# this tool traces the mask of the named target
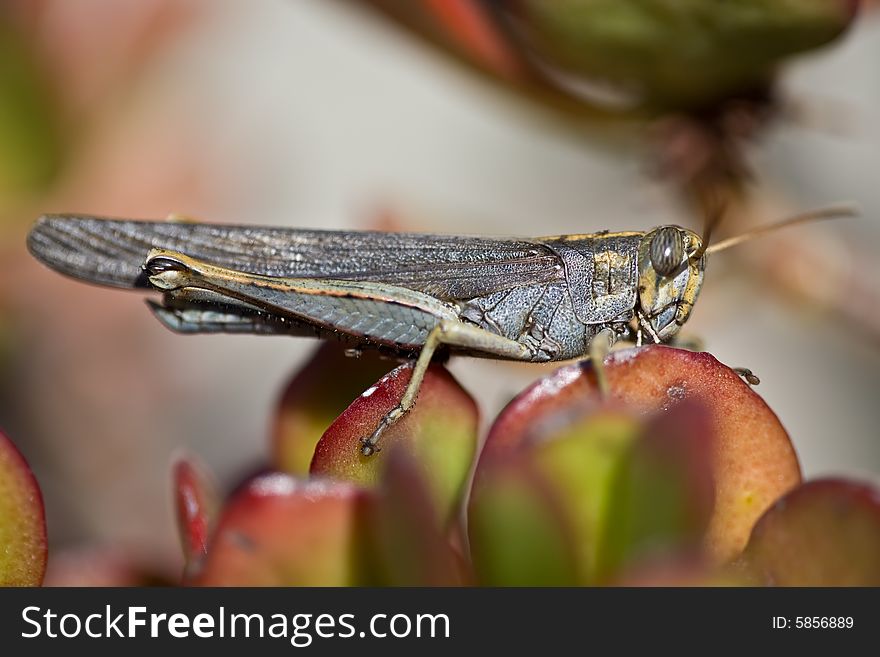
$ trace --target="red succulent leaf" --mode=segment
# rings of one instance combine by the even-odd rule
[[[464,52],[480,65],[502,77],[517,80],[522,73],[517,54],[511,51],[499,28],[490,18],[484,7],[474,0],[424,0],[423,4],[445,30],[451,40]]]
[[[410,378],[413,365],[407,364],[398,367],[364,392],[337,418],[318,443],[311,465],[311,474],[344,480],[368,487],[378,486],[391,447],[404,446],[422,470],[434,504],[444,522],[451,522],[456,516],[475,453],[478,427],[478,412],[475,402],[442,365],[432,364],[427,371],[414,408],[398,422],[388,428],[381,438],[380,452],[367,457],[360,452],[361,439],[371,434],[385,415],[400,402]]]
[[[44,504],[39,486],[27,463],[15,446],[6,436],[0,433],[0,586],[38,586],[42,583],[47,563],[47,537]]]
[[[309,361],[294,376],[281,397],[275,417],[273,429],[273,464],[277,469],[294,474],[307,474],[317,444],[324,432],[352,401],[375,381],[394,367],[394,362],[381,357],[376,351],[366,351],[356,358],[347,356],[343,345],[327,341],[316,349]]]
[[[822,479],[808,482],[790,492],[767,511],[755,526],[743,557],[744,566],[761,584],[783,586],[880,586],[880,489],[864,484],[840,479]]]
[[[204,566],[195,578],[194,584],[213,586],[344,586],[370,583],[373,570],[370,565],[368,542],[362,525],[368,494],[353,485],[323,480],[302,480],[284,473],[274,472],[257,476],[239,488],[231,497],[222,512],[210,541]]]
[[[524,583],[517,579],[536,575],[532,583],[545,584],[527,564],[520,564],[514,574],[498,564],[513,563],[506,551],[516,551],[525,538],[514,541],[500,533],[563,535],[575,564],[567,570],[566,584],[591,584],[609,582],[625,567],[671,555],[698,554],[711,512],[714,489],[712,478],[713,441],[711,415],[696,401],[680,403],[666,413],[643,414],[611,402],[563,394],[560,399],[551,397],[545,412],[529,418],[516,407],[517,421],[509,420],[506,447],[481,460],[471,497],[471,543],[478,551],[474,555],[476,572],[488,566],[494,574],[493,583]],[[526,503],[518,491],[533,490],[536,499]],[[544,499],[543,518],[535,519],[537,500]],[[518,522],[513,500],[526,506]],[[494,517],[505,518],[505,509],[509,509],[507,527]],[[476,514],[480,507],[492,509],[492,503],[500,509]],[[557,529],[535,530],[540,523]],[[480,558],[483,551],[492,554],[492,558]]]
[[[554,417],[560,418],[562,424],[568,424],[569,416],[573,413],[587,415],[593,410],[600,410],[602,406],[600,397],[587,377],[588,369],[581,362],[560,368],[549,375],[538,380],[515,397],[501,412],[492,424],[478,461],[478,471],[484,464],[520,451],[530,445],[535,428],[543,425],[549,430]]]
[[[606,360],[605,368],[611,392],[608,402],[622,404],[624,408],[646,412],[666,410],[681,400],[697,400],[709,411],[716,438],[714,456],[715,508],[706,537],[707,547],[718,563],[728,561],[740,553],[757,518],[779,497],[800,483],[800,467],[789,437],[776,416],[759,395],[732,370],[707,353],[687,351],[659,345],[617,351]],[[504,409],[491,428],[478,464],[478,476],[485,464],[528,443],[530,429],[543,418],[562,412],[574,405],[599,407],[599,395],[594,373],[588,362],[563,367],[525,390]]]

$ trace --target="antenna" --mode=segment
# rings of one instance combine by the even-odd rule
[[[703,253],[710,254],[722,251],[737,245],[783,228],[824,219],[833,219],[858,216],[859,207],[849,202],[799,214],[776,223],[756,228],[739,235],[728,238],[708,247],[705,242],[701,246],[699,255],[695,254],[691,258],[699,258]]]

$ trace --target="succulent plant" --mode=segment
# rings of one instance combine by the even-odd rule
[[[323,345],[295,377],[283,395],[273,433],[275,461],[222,498],[205,466],[194,456],[179,457],[172,470],[176,512],[186,567],[180,582],[186,585],[260,586],[465,585],[688,585],[880,585],[880,491],[866,484],[834,478],[803,483],[792,443],[775,414],[740,376],[708,354],[655,345],[612,353],[605,363],[611,393],[601,396],[590,363],[569,364],[538,380],[509,403],[492,424],[477,459],[478,419],[475,401],[440,363],[430,366],[417,407],[385,436],[380,453],[362,457],[358,441],[403,393],[412,366],[397,365],[345,407],[352,385],[332,385],[392,366],[386,361],[345,359],[338,345]],[[0,434],[0,585],[40,585],[46,568],[47,544],[42,499],[35,478],[12,442]],[[165,584],[168,580],[114,551],[92,550],[75,555],[59,552],[47,584]],[[300,456],[309,449],[313,455],[307,472]]]
[[[614,353],[606,363],[611,394],[602,398],[589,363],[570,364],[536,382],[510,402],[493,423],[476,460],[478,421],[475,402],[442,365],[432,365],[415,409],[385,437],[381,453],[363,458],[357,442],[402,395],[411,367],[402,364],[378,380],[332,420],[328,411],[343,407],[345,401],[327,381],[347,381],[361,363],[340,357],[341,347],[324,344],[297,375],[283,396],[273,437],[277,462],[237,487],[222,505],[191,456],[175,465],[178,515],[188,564],[185,583],[213,585],[527,585],[857,583],[875,582],[880,551],[871,549],[880,535],[880,493],[854,483],[800,485],[800,469],[791,441],[775,414],[738,374],[709,355],[656,345]],[[302,453],[304,444],[314,449],[309,473],[280,455]],[[833,523],[836,530],[817,542],[811,534]],[[392,366],[378,358],[365,367]],[[858,541],[868,546],[854,557]],[[784,500],[803,500],[796,508]]]

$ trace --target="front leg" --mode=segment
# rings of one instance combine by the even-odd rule
[[[415,364],[407,387],[399,403],[385,415],[371,435],[361,439],[360,451],[365,456],[369,456],[380,450],[378,444],[385,431],[405,416],[414,405],[429,365],[437,349],[443,345],[453,346],[473,351],[497,356],[505,359],[526,361],[532,359],[533,353],[523,344],[489,332],[476,326],[457,320],[443,320],[430,332]]]
[[[670,346],[691,351],[696,351],[700,352],[705,350],[705,343],[701,338],[691,335],[683,336],[677,333],[666,343]],[[640,310],[637,314],[637,319],[638,325],[636,329],[636,346],[642,346],[642,327],[645,327],[656,343],[661,342]],[[750,386],[756,386],[760,384],[760,378],[753,371],[748,368],[740,367],[733,367],[733,371],[744,379]]]
[[[604,400],[608,397],[610,390],[607,380],[604,364],[605,359],[610,352],[616,340],[617,335],[613,329],[605,327],[592,337],[589,344],[588,354],[595,374],[600,395]]]

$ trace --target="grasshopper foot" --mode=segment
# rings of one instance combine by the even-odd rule
[[[403,407],[399,405],[394,408],[384,416],[375,430],[367,437],[361,438],[359,450],[363,456],[368,457],[382,450],[378,443],[386,429],[394,424],[402,418],[406,411]]]
[[[364,456],[367,457],[371,456],[376,453],[382,450],[373,444],[370,443],[370,439],[365,437],[361,439],[360,453]]]
[[[738,367],[732,369],[745,380],[748,384],[752,386],[756,386],[760,384],[760,379],[751,370],[747,368]]]

